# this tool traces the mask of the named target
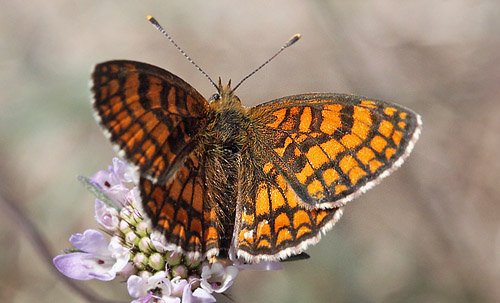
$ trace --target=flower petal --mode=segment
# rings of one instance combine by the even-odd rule
[[[136,275],[131,275],[127,280],[127,289],[129,293],[129,295],[135,298],[142,298],[147,296],[148,295],[147,286],[146,280]]]
[[[82,259],[89,254],[77,252],[75,253],[65,254],[56,256],[53,260],[53,263],[58,270],[64,275],[73,279],[82,280],[89,280],[95,277],[89,275],[88,267],[87,269],[83,264]]]
[[[209,293],[209,292],[204,289],[200,288],[195,289],[193,293],[191,289],[191,284],[195,282],[195,280],[193,280],[185,287],[183,292],[182,301],[184,303],[211,303],[216,301],[215,297]]]
[[[112,178],[112,177],[109,172],[102,170],[96,173],[92,176],[90,178],[91,182],[97,186],[102,190],[105,190],[110,188],[114,185],[118,184],[117,179]]]
[[[188,284],[188,281],[185,279],[181,279],[180,277],[176,277],[171,280],[172,288],[171,296],[181,297],[183,295],[184,289]]]
[[[115,262],[112,266],[111,271],[112,272],[116,273],[120,272],[125,269],[129,262],[130,258],[130,253],[128,248],[121,245],[121,239],[118,237],[113,237],[110,242],[108,246],[108,250]]]
[[[69,240],[76,248],[85,252],[90,253],[105,253],[107,250],[108,244],[106,239],[102,233],[96,230],[92,229],[87,229],[89,230],[85,230],[83,234],[78,233],[71,236]]]
[[[157,231],[153,231],[150,236],[153,245],[158,252],[174,251],[177,247],[173,244],[167,244],[164,236],[161,232]]]
[[[118,158],[113,158],[113,165],[112,170],[121,182],[126,182],[124,183],[133,182],[138,183],[137,172],[137,170],[135,169],[130,165],[126,162]]]

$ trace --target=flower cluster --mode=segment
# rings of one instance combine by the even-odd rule
[[[109,243],[104,234],[98,230],[90,229],[70,237],[70,241],[75,248],[67,250],[65,254],[56,256],[53,261],[58,271],[71,278],[81,280],[97,279],[108,281],[120,276],[126,279],[128,292],[134,298],[133,303],[159,302],[216,302],[213,293],[222,293],[231,286],[240,269],[250,267],[233,257],[226,263],[210,263],[206,260],[194,260],[175,252],[175,248],[166,243],[161,234],[152,231],[149,221],[144,219],[139,205],[136,171],[125,162],[115,158],[108,171],[100,171],[90,178],[80,178],[84,185],[97,196],[95,203],[95,218],[102,230],[111,237]],[[263,262],[254,267],[258,269],[281,269],[279,262]]]

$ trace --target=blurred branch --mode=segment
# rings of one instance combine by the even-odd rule
[[[89,302],[98,303],[115,303],[123,301],[109,300],[99,298],[96,294],[89,290],[80,286],[76,281],[66,277],[56,270],[52,263],[52,259],[54,255],[51,251],[47,242],[34,224],[24,213],[18,206],[20,203],[14,199],[8,199],[4,197],[4,193],[0,192],[0,206],[2,213],[14,223],[18,225],[18,228],[24,232],[31,241],[30,242],[37,250],[41,258],[51,271],[70,288]]]

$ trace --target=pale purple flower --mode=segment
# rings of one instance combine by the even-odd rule
[[[186,279],[181,279],[181,277],[175,277],[171,280],[172,290],[172,295],[178,297],[182,297],[184,292],[185,287],[187,287],[191,288],[191,287]]]
[[[127,183],[138,183],[138,179],[137,170],[135,169],[130,165],[126,162],[118,158],[113,158],[113,168],[109,167],[110,172],[114,173],[117,178],[122,182]]]
[[[152,231],[151,221],[143,216],[140,200],[137,170],[122,160],[114,157],[113,165],[109,166],[107,171],[100,171],[90,178],[82,178],[84,185],[99,198],[95,200],[95,220],[112,236],[110,244],[98,230],[88,230],[81,234],[75,234],[69,240],[76,248],[73,252],[55,257],[53,261],[57,269],[68,277],[81,280],[97,279],[109,281],[120,275],[127,280],[127,288],[130,295],[135,298],[131,303],[212,303],[216,301],[213,292],[222,293],[230,287],[240,268],[275,269],[276,262],[262,262],[255,266],[246,264],[241,260],[234,258],[234,248],[227,266],[220,263],[211,264],[192,255],[186,257],[177,245],[167,242],[162,232]]]
[[[201,287],[210,293],[214,292],[221,293],[230,287],[238,273],[238,269],[234,266],[225,266],[220,263],[214,263],[212,264],[203,266],[201,277]]]
[[[136,182],[136,172],[132,167],[125,162],[117,158],[113,158],[113,166],[109,166],[107,171],[102,170],[93,175],[90,179],[91,183],[98,187],[103,193],[120,207],[126,204],[126,203],[130,197],[130,190],[124,183]]]
[[[182,303],[211,303],[216,302],[216,301],[215,297],[211,294],[211,292],[199,287],[194,290],[194,293],[192,290],[192,284],[193,284],[200,281],[199,279],[193,279],[187,284],[185,285],[183,290],[182,297]]]
[[[126,266],[129,260],[129,253],[127,249],[120,245],[118,238],[115,238],[108,244],[104,236],[99,231],[90,229],[81,234],[75,234],[71,236],[70,241],[80,252],[75,252],[56,256],[53,260],[54,264],[59,271],[70,278],[81,280],[97,279],[107,281],[114,279],[117,273],[123,270]]]
[[[170,253],[170,258],[174,252],[173,252],[176,248],[175,244],[170,244],[166,243],[164,235],[161,232],[157,231],[152,231],[151,235],[150,233],[150,238],[153,245],[157,251],[161,252],[172,251],[171,255]]]
[[[133,301],[132,303],[160,302],[167,303],[177,303],[181,302],[181,297],[172,296],[172,285],[165,271],[160,271],[150,277],[144,278],[134,275],[130,276],[127,282],[127,287],[129,294],[133,297],[138,299]]]
[[[112,173],[105,171],[99,171],[90,178],[91,183],[99,188],[111,201],[115,203],[118,208],[121,208],[127,202],[126,198],[130,190],[130,189],[120,182],[118,178]]]
[[[118,273],[119,275],[125,279],[126,279],[136,272],[137,272],[136,268],[133,262],[128,262],[124,268],[119,272]]]
[[[99,199],[95,199],[95,219],[100,225],[108,230],[114,231],[118,229],[120,220],[118,211],[114,208],[107,205]]]

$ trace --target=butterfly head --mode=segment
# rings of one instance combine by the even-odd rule
[[[228,84],[224,86],[222,83],[221,78],[219,78],[218,86],[217,87],[218,93],[213,94],[208,100],[212,108],[224,107],[225,108],[235,106],[241,106],[241,100],[232,92],[234,91],[231,87],[231,80],[229,80]]]

